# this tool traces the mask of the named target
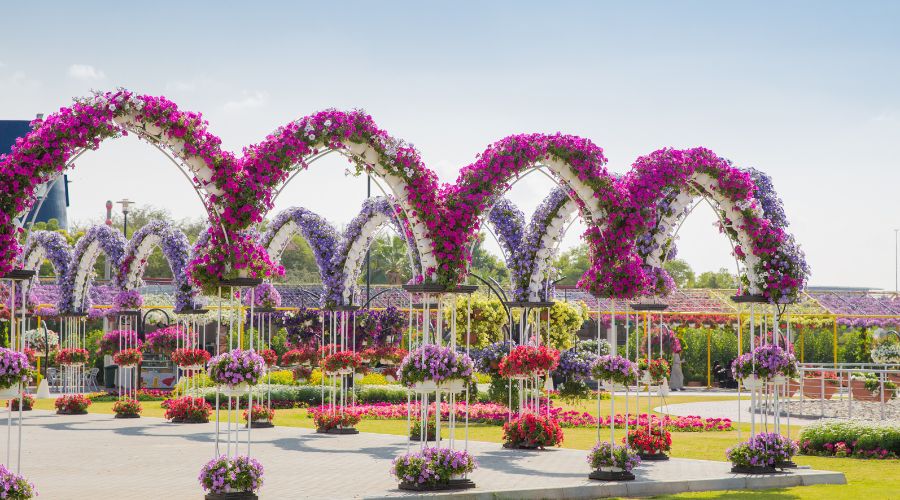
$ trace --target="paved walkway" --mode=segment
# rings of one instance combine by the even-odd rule
[[[38,410],[26,414],[23,436],[25,443],[22,472],[36,485],[44,500],[99,498],[134,499],[163,498],[186,499],[203,497],[196,478],[202,465],[213,456],[214,424],[172,424],[155,418],[115,419],[110,415],[61,416]],[[843,474],[799,470],[789,474],[750,478],[729,473],[727,463],[677,459],[643,465],[636,471],[639,480],[628,483],[606,483],[588,480],[584,451],[555,449],[542,452],[506,450],[495,443],[473,442],[469,445],[481,466],[471,477],[479,488],[463,493],[460,498],[592,498],[614,495],[645,495],[704,489],[735,489],[843,482]],[[266,499],[326,499],[409,496],[396,489],[396,482],[388,473],[391,460],[406,449],[405,440],[398,436],[367,434],[345,436],[319,435],[308,429],[284,427],[253,430],[252,454],[265,465],[265,483],[260,496]]]

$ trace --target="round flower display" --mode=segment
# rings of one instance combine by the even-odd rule
[[[83,365],[89,361],[89,354],[87,350],[82,348],[66,348],[59,351],[56,359],[58,364],[65,366],[76,366]]]
[[[23,476],[16,474],[8,469],[5,465],[0,464],[0,498],[12,500],[25,500],[33,498],[38,495],[33,484],[26,480]]]
[[[466,383],[472,379],[474,371],[474,364],[470,357],[463,353],[458,353],[451,348],[434,345],[425,345],[410,352],[401,363],[398,372],[400,381],[403,385],[424,390],[432,390],[439,388],[456,391],[461,391]]]
[[[798,364],[794,356],[777,345],[771,344],[766,344],[755,348],[752,352],[744,354],[735,359],[732,364],[732,373],[735,379],[744,381],[744,385],[752,389],[758,388],[763,381],[783,382],[787,378],[795,377],[798,373]]]
[[[137,331],[129,330],[112,330],[104,334],[98,344],[98,354],[113,355],[126,346],[140,349],[142,345],[142,341],[138,337]]]
[[[798,451],[798,445],[791,440],[780,434],[774,433],[761,433],[752,437],[746,442],[737,445],[727,450],[726,456],[735,468],[778,467],[791,459]]]
[[[265,371],[265,360],[253,350],[234,349],[213,357],[208,364],[208,373],[211,380],[217,384],[233,387],[241,385],[253,386],[257,384]]]
[[[282,299],[280,294],[272,283],[263,283],[253,288],[252,292],[249,290],[244,293],[243,302],[248,307],[252,305],[255,308],[272,309],[280,306]]]
[[[206,365],[210,358],[210,354],[204,349],[179,348],[173,351],[171,355],[171,358],[174,363],[180,367],[184,368],[191,367],[198,368]]]
[[[636,450],[625,446],[618,445],[608,442],[599,442],[591,451],[588,456],[587,460],[591,467],[596,470],[605,470],[630,472],[642,462]]]
[[[671,433],[658,425],[650,425],[649,427],[643,426],[628,430],[627,438],[623,438],[623,443],[632,448],[639,451],[643,455],[658,455],[665,452],[670,451],[672,442]]]
[[[592,375],[595,379],[616,384],[627,385],[633,385],[637,382],[638,374],[638,370],[634,363],[626,358],[616,355],[604,355],[597,358],[591,369]]]
[[[142,411],[142,407],[139,401],[134,399],[117,400],[113,406],[113,410],[117,417],[132,417],[140,415]]]
[[[477,466],[475,459],[467,452],[463,450],[453,450],[442,448],[429,448],[420,451],[411,453],[396,458],[392,463],[391,474],[402,484],[421,486],[432,486],[449,483],[452,477],[471,473]]]
[[[638,367],[643,377],[647,380],[655,383],[659,383],[668,378],[670,374],[670,366],[667,360],[661,358],[651,359],[649,360],[645,358],[639,361]]]
[[[29,377],[28,372],[31,368],[28,362],[27,356],[23,353],[6,348],[0,348],[0,388],[4,389],[13,388],[17,388],[13,397],[18,397],[18,384],[27,383]]]
[[[532,449],[537,448],[544,449],[545,447],[560,446],[563,441],[563,432],[558,420],[552,416],[536,415],[530,413],[515,418],[503,424],[503,436],[506,447]]]
[[[334,374],[348,374],[352,373],[362,365],[362,360],[359,354],[352,351],[339,351],[326,356],[322,363],[324,373],[331,375]]]
[[[202,468],[198,479],[204,490],[214,494],[221,494],[241,492],[255,492],[262,486],[264,469],[258,461],[252,458],[244,456],[231,457],[221,456],[210,461]]]
[[[123,349],[115,354],[113,357],[114,362],[121,367],[130,367],[138,365],[142,362],[142,352],[138,349]]]
[[[186,344],[189,336],[188,332],[180,326],[175,325],[159,329],[146,335],[145,348],[161,354],[169,354],[177,348]]]
[[[282,365],[287,366],[305,365],[308,366],[312,364],[316,359],[317,355],[316,351],[310,348],[305,348],[301,349],[293,349],[286,352],[282,355],[281,361]]]

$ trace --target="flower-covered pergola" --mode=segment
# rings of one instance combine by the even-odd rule
[[[193,309],[196,292],[187,280],[186,270],[189,262],[191,249],[187,237],[180,229],[165,221],[151,221],[134,233],[126,245],[123,258],[117,270],[117,280],[123,290],[135,290],[143,284],[142,278],[148,262],[149,257],[154,248],[159,246],[172,272],[175,289],[175,310]]]
[[[586,224],[591,264],[578,285],[598,296],[620,298],[665,293],[666,275],[661,269],[685,208],[695,197],[707,198],[717,207],[724,232],[733,240],[735,256],[744,264],[746,290],[775,302],[791,302],[803,287],[808,271],[796,244],[784,228],[786,220],[766,177],[738,169],[705,148],[660,150],[637,160],[629,174],[619,180],[606,170],[603,150],[588,139],[562,134],[518,134],[493,142],[474,162],[462,169],[454,185],[441,184],[413,147],[381,130],[364,111],[327,110],[295,120],[269,134],[261,143],[246,147],[240,157],[223,149],[199,113],[185,112],[164,97],[141,95],[122,89],[91,96],[33,123],[35,129],[17,142],[11,153],[0,158],[0,274],[13,269],[20,253],[18,240],[24,216],[35,201],[38,187],[72,165],[73,159],[107,139],[132,133],[164,152],[188,176],[209,215],[209,231],[196,243],[185,273],[192,284],[207,293],[214,292],[222,279],[246,276],[266,279],[282,272],[255,232],[284,184],[327,152],[336,151],[350,159],[355,174],[370,174],[389,195],[395,221],[414,250],[415,280],[452,287],[465,282],[471,256],[471,247],[482,224],[500,198],[520,176],[541,168],[561,186],[533,223],[557,231],[565,214],[578,211]],[[553,235],[551,231],[522,233],[522,244],[528,246],[532,272],[519,275],[520,296],[539,297],[543,268]],[[329,292],[337,302],[345,301],[362,246],[352,237],[341,248],[341,263]],[[80,265],[65,273],[63,297],[84,295],[85,273]],[[97,238],[114,241],[114,235],[97,232],[74,254],[96,259]],[[126,264],[126,272],[136,276],[133,260]],[[83,307],[81,298],[61,309]],[[361,230],[376,224],[370,220],[356,225]],[[116,261],[116,250],[102,247]],[[372,214],[385,212],[363,207]],[[135,284],[122,275],[126,286]]]

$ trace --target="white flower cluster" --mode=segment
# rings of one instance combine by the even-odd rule
[[[568,187],[576,193],[578,197],[585,205],[590,214],[592,222],[599,225],[604,219],[606,214],[602,209],[600,205],[599,199],[594,197],[594,192],[592,188],[580,180],[570,165],[552,155],[548,155],[543,163],[553,172],[563,180]]]

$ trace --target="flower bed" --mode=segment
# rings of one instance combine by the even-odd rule
[[[64,395],[60,396],[56,399],[54,404],[57,410],[56,414],[67,415],[78,415],[87,414],[87,409],[92,403],[91,399],[79,394],[73,395]]]
[[[826,422],[811,425],[804,427],[798,440],[800,453],[810,455],[887,459],[900,457],[900,426],[895,423],[887,423],[883,425],[854,422]]]
[[[38,495],[33,484],[27,481],[23,476],[15,474],[4,465],[0,464],[0,498],[12,500],[24,500],[33,498]]]
[[[761,433],[752,437],[747,441],[726,450],[726,456],[732,464],[732,472],[741,473],[770,473],[778,469],[792,464],[791,460],[798,450],[796,443],[778,433]]]
[[[142,354],[140,350],[136,349],[125,349],[116,353],[113,357],[114,363],[122,367],[130,367],[138,365],[142,362]]]
[[[113,330],[104,334],[98,345],[98,354],[113,355],[125,346],[136,348],[141,348],[143,342],[138,339],[137,332],[130,330]]]
[[[139,401],[132,399],[124,399],[116,402],[113,406],[113,410],[115,414],[116,418],[135,418],[139,417],[142,411],[142,407]]]
[[[590,452],[587,458],[587,462],[595,471],[588,477],[592,479],[613,480],[634,480],[632,470],[642,462],[636,450],[609,442],[599,442]]]
[[[472,472],[477,466],[477,462],[467,451],[438,448],[425,448],[424,450],[403,455],[395,459],[392,464],[391,473],[400,483],[400,488],[412,490],[447,489],[452,486],[451,480]],[[471,487],[475,484],[468,483],[460,487]]]
[[[407,387],[429,389],[429,385],[436,387],[442,386],[450,390],[461,390],[464,384],[471,382],[474,372],[474,364],[471,358],[465,354],[457,352],[451,348],[432,345],[425,345],[410,352],[403,360],[398,371],[400,382]]]
[[[209,360],[208,371],[209,377],[214,383],[232,388],[257,385],[265,370],[265,360],[253,350],[234,349],[223,353]]]
[[[605,355],[598,357],[592,366],[591,371],[594,378],[601,381],[628,386],[633,385],[637,382],[638,374],[637,366],[629,360],[621,356],[615,355]]]
[[[35,400],[34,396],[30,394],[22,392],[21,395],[22,407],[22,411],[32,411]],[[13,398],[6,405],[13,411],[18,411],[20,398]]]
[[[255,496],[237,496],[236,493],[252,493],[256,491],[262,486],[264,470],[262,465],[255,459],[244,456],[232,457],[221,456],[210,461],[202,468],[198,479],[204,490],[210,493],[213,497],[207,496],[207,498],[255,498]]]
[[[203,398],[186,396],[175,399],[170,399],[163,402],[162,406],[165,410],[164,418],[176,423],[205,423],[209,421],[209,417],[213,409],[211,405]]]
[[[359,354],[352,351],[339,351],[326,356],[322,363],[323,370],[327,375],[342,374],[349,374],[355,372],[362,364],[362,360]]]
[[[512,378],[520,378],[541,377],[558,367],[560,355],[558,350],[543,346],[521,345],[513,348],[507,356],[500,362],[499,371],[503,377]]]
[[[201,369],[205,367],[211,356],[206,350],[202,349],[179,348],[174,350],[171,355],[171,358],[174,363],[180,367],[184,368],[189,367],[197,367],[197,369]]]
[[[57,363],[64,366],[75,366],[82,365],[88,362],[89,358],[89,354],[87,350],[82,348],[66,348],[59,351],[56,358]]]
[[[651,425],[649,426],[640,426],[634,429],[629,429],[627,437],[623,439],[623,443],[639,452],[641,459],[646,460],[656,460],[669,458],[664,453],[670,451],[672,441],[670,432],[663,427]]]
[[[546,416],[537,416],[533,414],[526,414],[503,424],[503,432],[504,446],[509,448],[542,449],[549,446],[560,446],[564,437],[559,423],[555,418]]]

